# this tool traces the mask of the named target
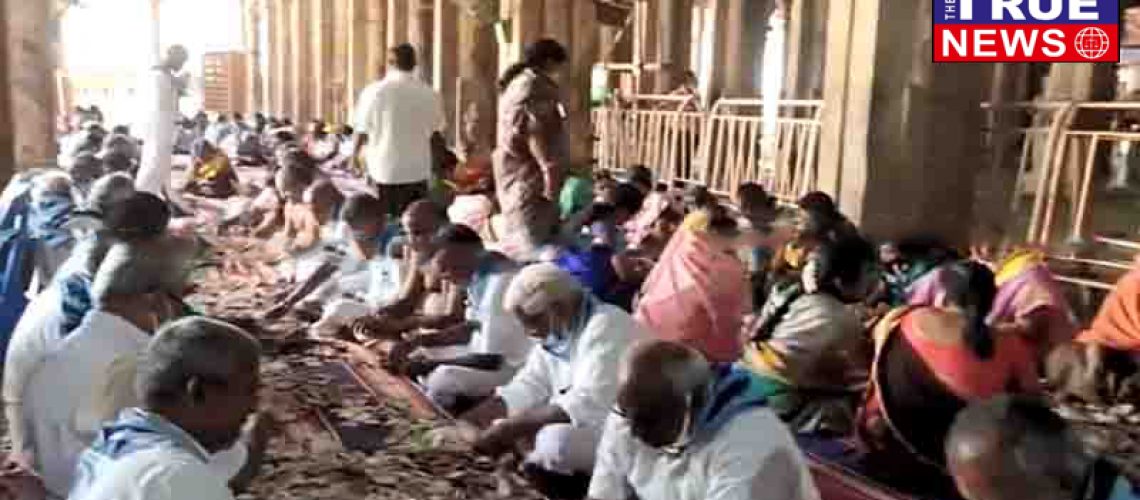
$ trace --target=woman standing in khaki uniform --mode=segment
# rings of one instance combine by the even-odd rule
[[[543,39],[526,48],[524,59],[507,70],[500,82],[502,93],[500,97],[497,142],[494,160],[494,173],[497,195],[507,227],[505,238],[530,247],[536,245],[550,228],[541,227],[540,206],[548,200],[557,200],[570,152],[565,109],[560,100],[560,90],[554,76],[568,61],[567,50],[554,40]]]

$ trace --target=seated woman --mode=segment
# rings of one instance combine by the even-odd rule
[[[1064,397],[1096,404],[1110,403],[1140,396],[1140,258],[1133,268],[1119,280],[1103,302],[1101,308],[1088,329],[1078,334],[1074,342],[1057,346],[1047,358],[1045,366],[1049,386]]]
[[[876,326],[874,333],[876,352],[872,367],[871,384],[859,422],[858,435],[869,451],[871,461],[888,470],[907,470],[909,477],[930,479],[933,483],[945,483],[944,442],[956,414],[970,403],[1005,393],[1039,393],[1035,356],[1029,344],[1020,336],[1000,334],[986,324],[997,291],[993,274],[985,265],[969,261],[961,261],[944,267],[939,275],[941,291],[932,306],[902,308],[893,311]]]
[[[874,250],[870,243],[858,237],[850,237],[818,248],[820,272],[809,277],[820,281],[809,286],[818,292],[806,293],[809,284],[795,283],[774,290],[749,331],[742,363],[753,371],[762,381],[769,405],[795,432],[847,436],[853,429],[859,399],[867,384],[870,346],[866,341],[858,315],[849,305],[861,301],[875,282]]]
[[[882,295],[877,300],[892,308],[909,304],[918,306],[932,303],[938,282],[937,271],[941,266],[959,260],[958,253],[937,238],[923,236],[915,236],[883,244],[879,250],[880,264],[884,270]]]
[[[838,210],[830,195],[820,192],[814,192],[803,196],[797,203],[797,216],[793,239],[779,248],[772,260],[770,278],[772,282],[788,279],[794,281],[810,260],[813,251],[817,246],[844,236],[858,235],[858,230]]]
[[[715,206],[712,210],[695,212],[688,217],[671,240],[645,282],[635,316],[639,322],[659,338],[680,342],[696,349],[713,362],[734,362],[740,357],[742,347],[739,337],[743,316],[751,304],[746,267],[735,254],[738,231],[735,221],[722,208]]]
[[[240,184],[236,171],[231,165],[229,157],[223,152],[208,141],[198,140],[192,148],[192,168],[183,187],[184,192],[200,196],[212,198],[228,198],[238,193]]]
[[[1000,230],[990,229],[988,239],[972,246],[974,257],[985,262],[992,262],[998,291],[989,319],[990,325],[1001,332],[1020,335],[1026,339],[1034,349],[1038,359],[1044,359],[1055,346],[1070,343],[1078,331],[1075,317],[1059,285],[1046,265],[1044,252],[1036,249],[995,244],[1000,241]]]

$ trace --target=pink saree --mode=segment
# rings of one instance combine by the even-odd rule
[[[670,241],[657,264],[650,273],[642,289],[642,296],[637,306],[635,317],[659,338],[683,343],[701,351],[711,362],[733,362],[739,358],[742,350],[740,332],[747,305],[751,303],[745,265],[734,256],[715,251],[702,232],[681,229]]]

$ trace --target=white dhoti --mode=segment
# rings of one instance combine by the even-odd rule
[[[548,471],[565,475],[572,475],[580,473],[590,474],[593,470],[596,457],[596,450],[601,437],[601,430],[589,427],[579,427],[569,423],[547,425],[538,432],[535,438],[535,446],[532,452],[527,456],[526,461]]]
[[[502,369],[494,371],[482,370],[458,366],[445,365],[437,368],[428,375],[424,383],[427,396],[436,404],[442,407],[447,408],[453,407],[459,398],[469,398],[476,399],[491,396],[496,388],[509,382],[513,376],[514,370]]]

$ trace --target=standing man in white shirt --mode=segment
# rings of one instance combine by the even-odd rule
[[[767,406],[760,380],[746,369],[732,365],[710,365],[699,352],[681,344],[655,340],[636,346],[624,367],[615,409],[607,419],[597,454],[597,460],[587,497],[593,500],[624,500],[631,497],[643,500],[820,500],[805,460],[788,429]]]
[[[138,129],[139,136],[143,142],[143,149],[136,181],[136,188],[140,191],[148,192],[162,197],[169,184],[175,135],[175,123],[180,117],[178,113],[178,102],[185,85],[184,79],[177,74],[188,60],[188,52],[183,46],[175,45],[169,48],[164,59],[157,65],[148,71],[140,89],[140,123]]]
[[[516,315],[530,336],[541,340],[541,345],[534,348],[520,372],[493,397],[463,416],[462,421],[482,429],[474,444],[475,452],[497,456],[534,443],[526,458],[525,469],[543,493],[555,498],[580,498],[585,491],[587,479],[594,466],[595,452],[604,422],[616,398],[620,361],[635,341],[646,337],[638,323],[625,311],[596,299],[571,275],[550,263],[527,266],[517,274],[506,291],[504,307]]]
[[[399,217],[410,203],[427,196],[432,167],[430,141],[433,134],[441,132],[447,127],[441,101],[432,88],[421,81],[415,74],[417,64],[415,50],[410,44],[403,44],[389,50],[387,74],[383,79],[368,86],[361,93],[354,117],[355,141],[354,157],[358,157],[363,153],[369,179],[376,186],[378,198],[388,207],[388,217]]]
[[[103,428],[94,442],[80,457],[75,485],[68,498],[75,500],[137,499],[156,500],[232,500],[234,496],[227,484],[230,475],[216,467],[217,452],[238,447],[243,425],[257,406],[259,349],[257,341],[243,331],[219,321],[194,317],[167,324],[144,349],[136,373],[136,386],[141,405],[124,410],[117,420]],[[268,426],[256,416],[250,430],[254,443],[264,443]]]

